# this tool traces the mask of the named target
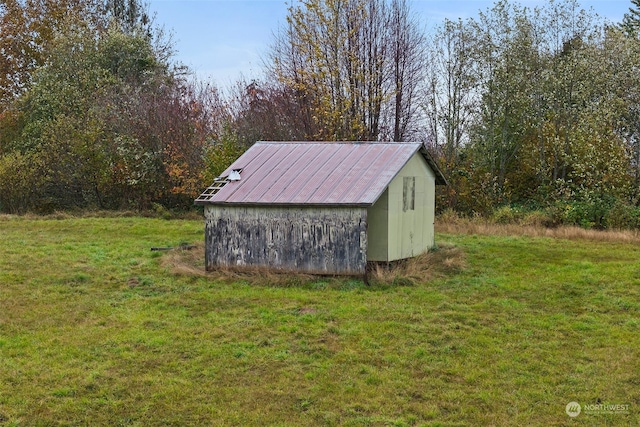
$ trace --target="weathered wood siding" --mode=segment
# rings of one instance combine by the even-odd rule
[[[366,268],[367,236],[367,209],[354,207],[302,207],[228,206],[210,205],[205,207],[205,219],[206,269],[211,270],[218,266],[239,268],[246,267],[266,267],[286,271],[296,271],[320,274],[344,274],[355,275],[364,274]]]

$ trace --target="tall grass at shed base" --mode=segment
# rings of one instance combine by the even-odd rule
[[[343,282],[357,280],[359,277],[331,276],[322,276],[302,273],[280,272],[260,267],[239,269],[227,268],[219,268],[206,272],[204,264],[204,244],[196,243],[194,249],[189,250],[175,249],[163,255],[162,265],[173,274],[181,276],[208,277],[213,280],[222,280],[227,282],[240,281],[259,286],[302,286],[312,284],[320,281],[336,286],[342,286]],[[388,263],[380,262],[369,262],[367,268],[367,280],[369,285],[376,286],[389,286],[393,285],[408,286],[459,273],[465,268],[465,256],[463,250],[451,244],[444,243],[431,250],[415,257]]]

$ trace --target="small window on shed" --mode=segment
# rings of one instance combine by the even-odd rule
[[[415,177],[403,177],[403,211],[415,210]]]

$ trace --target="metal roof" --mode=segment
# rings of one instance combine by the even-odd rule
[[[446,184],[444,177],[429,154],[421,143],[339,142],[261,142],[256,143],[239,158],[196,200],[196,204],[259,204],[282,205],[353,205],[370,206],[378,199],[392,180],[413,155],[419,151],[433,170],[438,184]]]

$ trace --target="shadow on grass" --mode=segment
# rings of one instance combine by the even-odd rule
[[[347,291],[362,289],[377,290],[400,286],[413,286],[439,278],[451,276],[461,273],[466,267],[466,256],[462,249],[450,244],[444,244],[416,257],[389,263],[369,263],[367,267],[367,284],[364,277],[342,276],[326,276],[286,272],[279,272],[263,268],[241,269],[221,268],[206,272],[204,262],[204,243],[199,243],[189,250],[176,249],[162,254],[161,264],[170,273],[182,277],[205,278],[215,281],[242,283],[255,286],[280,287],[298,287],[318,290],[329,289]]]

